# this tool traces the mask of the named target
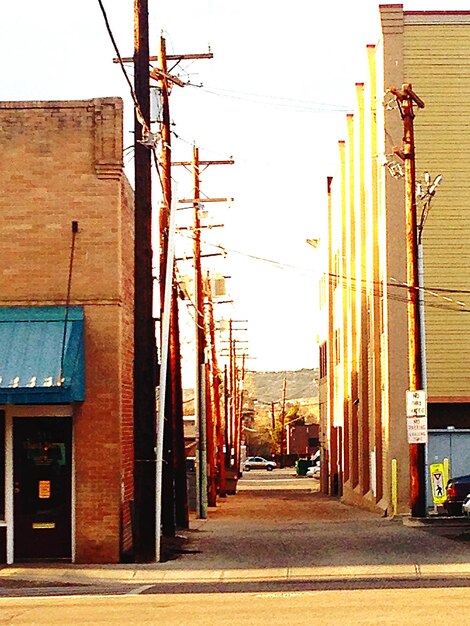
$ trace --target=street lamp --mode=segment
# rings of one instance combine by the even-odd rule
[[[431,178],[429,172],[424,172],[424,184],[417,181],[416,188],[416,193],[418,200],[424,202],[417,230],[418,235],[417,248],[418,291],[418,299],[420,330],[421,373],[422,385],[423,390],[427,388],[427,372],[426,357],[424,307],[424,267],[422,238],[424,225],[428,215],[430,208],[431,201],[435,194],[437,189],[443,178],[440,174],[431,182]]]
[[[307,238],[305,242],[315,248],[317,248],[320,242],[320,240],[319,238],[313,239]]]

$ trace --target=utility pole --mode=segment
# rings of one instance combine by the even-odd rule
[[[192,164],[193,170],[194,197],[193,201],[194,215],[194,252],[195,287],[196,359],[196,384],[195,403],[196,419],[198,424],[199,440],[199,509],[198,513],[200,518],[204,518],[208,515],[203,503],[207,497],[203,489],[207,479],[207,457],[201,452],[207,447],[204,439],[205,427],[202,406],[203,400],[202,396],[206,392],[205,379],[202,375],[202,371],[205,367],[205,340],[204,317],[204,299],[201,260],[201,249],[199,204],[200,190],[199,150],[195,145],[193,151],[193,160]]]
[[[242,355],[242,366],[240,372],[239,388],[238,401],[238,410],[236,420],[236,441],[235,464],[239,471],[240,466],[241,446],[242,435],[243,419],[244,388],[245,374],[245,363],[246,355],[244,352]]]
[[[153,312],[152,240],[151,233],[151,151],[138,140],[143,136],[143,128],[136,115],[134,124],[135,142],[135,224],[134,283],[135,287],[134,306],[134,514],[134,554],[136,562],[149,562],[155,559],[155,474],[156,418],[155,396],[156,380],[156,348]],[[148,0],[134,0],[134,51],[135,95],[148,130],[150,126],[149,53]]]
[[[281,461],[282,465],[284,464],[285,446],[286,441],[285,440],[285,408],[286,402],[287,380],[284,376],[283,383],[282,399],[281,410],[281,434],[280,447]]]
[[[199,160],[199,149],[194,144],[192,161],[173,162],[174,166],[191,167],[193,175],[193,199],[180,199],[180,203],[193,203],[193,234],[194,238],[193,249],[195,280],[195,321],[196,355],[195,411],[195,416],[197,428],[197,448],[196,503],[198,518],[205,519],[207,515],[207,434],[206,411],[207,407],[206,396],[206,370],[205,347],[204,293],[201,260],[201,237],[200,204],[208,202],[224,202],[230,198],[201,198],[200,183],[200,167],[216,164],[233,164],[234,160],[203,161]]]
[[[418,289],[419,285],[418,270],[418,243],[416,197],[414,118],[413,103],[420,108],[424,108],[424,102],[413,92],[411,84],[404,84],[401,92],[394,88],[389,89],[395,96],[399,106],[404,125],[403,150],[394,148],[394,152],[405,162],[405,196],[406,224],[406,252],[408,297],[407,307],[408,315],[409,391],[415,391],[423,389],[421,354],[420,319]],[[411,512],[413,517],[424,517],[426,513],[425,490],[425,443],[410,443],[410,490]]]
[[[134,63],[135,120],[134,126],[135,168],[135,223],[134,282],[135,286],[134,309],[134,511],[133,536],[135,559],[140,562],[151,561],[155,556],[155,512],[160,503],[156,503],[156,473],[155,468],[156,422],[155,392],[157,381],[157,368],[155,328],[152,312],[153,296],[151,213],[151,152],[154,148],[150,125],[150,77],[160,81],[163,104],[162,138],[163,142],[162,164],[168,180],[162,182],[164,200],[160,216],[161,266],[160,270],[161,304],[164,300],[165,268],[168,248],[167,237],[171,202],[170,149],[170,120],[168,104],[168,81],[183,87],[185,83],[178,78],[167,73],[166,60],[176,61],[176,65],[183,60],[212,59],[213,53],[177,55],[167,55],[163,38],[159,56],[149,56],[148,0],[134,0],[134,57],[114,58],[113,63]],[[180,470],[176,472],[175,486],[176,492],[176,521],[183,527],[188,527],[182,408],[182,396],[177,302],[172,304],[168,377],[171,381],[168,406],[176,407],[177,424],[170,432],[173,442],[167,437],[164,447],[166,451],[173,446],[176,451],[174,462]],[[158,61],[160,66],[149,73],[149,62]],[[163,524],[174,526],[174,522],[163,519]],[[181,412],[181,425],[177,420]],[[180,487],[184,477],[184,488]],[[178,292],[173,285],[173,293]]]
[[[217,465],[215,455],[215,415],[213,399],[213,395],[211,392],[211,384],[212,380],[211,371],[211,365],[209,361],[205,365],[205,375],[206,405],[206,441],[207,483],[207,498],[208,506],[215,507],[217,499],[217,488],[216,467]]]
[[[162,508],[162,531],[164,536],[174,536],[176,523],[180,528],[187,528],[189,524],[189,517],[187,505],[186,476],[186,466],[185,462],[180,348],[179,344],[178,293],[173,269],[168,359],[166,388],[168,392],[165,399],[165,415],[162,474],[163,472],[161,502],[156,504]],[[159,219],[160,259],[159,265],[160,289],[160,319],[163,320],[163,310],[165,299],[165,281],[168,253],[168,237],[170,209],[172,201],[171,160],[171,139],[169,98],[170,84],[180,84],[179,79],[168,74],[165,39],[161,37],[157,68],[150,73],[150,77],[158,82],[161,100],[161,118],[160,122],[161,142],[161,152],[160,156],[162,196]]]
[[[228,401],[226,423],[227,438],[229,443],[229,453],[227,457],[227,469],[239,471],[241,432],[241,420],[243,396],[242,390],[244,375],[244,360],[247,355],[237,355],[237,343],[247,343],[234,338],[234,331],[248,330],[246,328],[234,327],[234,322],[247,322],[247,320],[235,320],[229,319],[229,337],[228,342],[229,346],[224,355],[228,357],[229,363],[228,368],[228,375],[226,369],[227,393]],[[243,356],[243,364],[241,372],[240,385],[239,382],[239,370],[237,364],[237,356]]]
[[[231,439],[230,426],[229,385],[229,371],[226,364],[224,366],[224,421],[225,427],[224,431],[225,441],[225,469],[228,470],[230,469],[230,464],[231,452],[230,443]]]
[[[208,318],[209,336],[211,351],[211,385],[213,401],[215,427],[216,453],[219,482],[219,497],[226,497],[226,479],[224,449],[224,434],[222,426],[222,421],[220,401],[220,392],[221,380],[218,367],[217,354],[215,339],[215,328],[213,311],[212,292],[210,285],[210,275],[208,271],[207,275],[208,291]]]
[[[230,458],[229,468],[231,469],[234,462],[233,458],[234,452],[234,445],[235,433],[234,429],[235,395],[235,386],[234,382],[235,374],[235,361],[234,357],[235,349],[233,335],[233,321],[231,318],[229,321],[229,381],[228,385],[229,389],[229,425],[230,423],[229,432]]]
[[[175,526],[186,529],[189,524],[187,501],[186,470],[184,442],[183,409],[179,328],[178,291],[175,278],[173,273],[172,295],[169,346],[169,356],[167,388],[169,392],[166,399],[165,408],[164,456],[162,502],[157,504],[162,507],[162,527],[164,535],[171,536],[175,534]],[[171,137],[169,99],[171,85],[185,86],[184,82],[168,72],[167,61],[171,59],[178,63],[185,59],[213,58],[213,54],[167,55],[165,38],[161,37],[159,55],[148,59],[157,63],[150,73],[150,77],[158,82],[161,97],[162,117],[160,122],[161,136],[161,177],[163,200],[160,211],[159,227],[160,239],[160,319],[163,319],[163,304],[165,300],[165,280],[168,251],[168,237],[170,209],[172,200],[171,159]]]

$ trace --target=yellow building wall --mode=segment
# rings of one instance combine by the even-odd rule
[[[470,290],[470,208],[469,204],[470,164],[470,15],[428,18],[428,23],[424,25],[418,16],[405,15],[404,44],[404,66],[405,80],[412,83],[414,91],[425,101],[425,108],[417,112],[415,121],[416,163],[417,179],[422,178],[426,170],[433,178],[441,173],[443,181],[431,203],[431,207],[423,232],[426,295],[425,299],[426,341],[428,377],[428,394],[431,401],[470,401],[470,387],[467,363],[470,352],[470,294],[465,292]]]
[[[336,276],[329,307],[333,328],[339,332],[341,363],[336,363],[330,377],[330,410],[335,425],[343,427],[344,501],[374,510],[409,512],[409,446],[407,440],[405,394],[408,384],[408,343],[407,336],[405,192],[404,178],[392,177],[384,164],[386,160],[400,161],[393,154],[393,147],[402,145],[403,121],[397,108],[383,105],[394,98],[386,91],[409,81],[427,106],[416,114],[415,129],[418,179],[428,170],[433,178],[441,173],[445,180],[437,192],[424,230],[428,385],[431,402],[470,402],[466,361],[470,346],[470,331],[465,323],[470,312],[470,210],[468,206],[470,131],[470,14],[404,13],[402,5],[384,5],[380,8],[383,36],[376,46],[368,47],[369,75],[365,85],[357,84],[355,111],[347,116],[345,141],[340,143],[339,171],[334,175],[330,203],[330,267]],[[392,501],[392,464],[396,463],[396,501]],[[334,336],[330,336],[330,356],[335,357]]]

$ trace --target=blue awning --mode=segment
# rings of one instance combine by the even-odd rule
[[[0,404],[60,404],[85,400],[84,324],[83,307],[46,306],[44,307],[0,307]]]

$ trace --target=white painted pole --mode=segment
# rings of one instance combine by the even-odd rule
[[[207,422],[206,389],[205,363],[200,366],[200,389],[201,415],[200,425],[201,423],[200,440],[201,474],[201,492],[200,496],[201,500],[200,507],[200,516],[203,520],[207,518],[208,508],[207,474],[207,431],[206,426]]]
[[[424,290],[424,271],[423,244],[419,241],[418,246],[417,271],[418,269],[418,303],[419,309],[420,337],[421,374],[422,389],[427,389],[427,372],[426,349],[425,313]],[[428,469],[429,468],[428,453],[428,444],[425,444],[425,459],[424,464],[425,480],[424,478],[426,510],[427,512],[427,504],[430,493],[430,485],[429,483],[430,477]]]
[[[161,562],[161,521],[162,513],[161,509],[162,495],[163,444],[164,438],[164,420],[168,363],[171,305],[171,301],[174,267],[174,242],[176,215],[176,202],[177,190],[175,185],[170,212],[168,239],[168,248],[166,269],[162,329],[162,348],[160,374],[160,382],[159,405],[157,424],[156,459],[156,489],[155,512],[155,546],[156,562]]]
[[[421,363],[422,371],[421,375],[422,379],[422,389],[427,389],[427,373],[426,350],[425,316],[424,304],[424,271],[423,248],[421,242],[418,246],[418,287],[419,291],[418,296],[420,327],[420,341]]]

